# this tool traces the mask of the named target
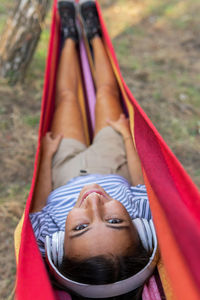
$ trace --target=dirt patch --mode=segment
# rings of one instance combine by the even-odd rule
[[[4,191],[3,195],[5,196],[9,194],[10,184],[21,187],[26,185],[30,182],[33,168],[33,160],[37,139],[37,131],[39,116],[40,103],[34,99],[34,92],[26,89],[22,90],[21,87],[2,87],[0,85],[0,89],[1,99],[6,100],[3,106],[3,111],[1,114],[0,126],[2,130],[0,132],[1,148],[0,153],[2,158],[0,164],[0,168],[5,171],[0,173],[0,181],[2,186],[4,186]],[[30,123],[36,120],[36,125]]]
[[[15,262],[13,234],[16,226],[23,212],[25,206],[25,202],[30,188],[30,184],[33,171],[33,166],[37,140],[37,132],[40,109],[40,102],[35,99],[34,91],[24,87],[8,87],[5,82],[1,81],[0,90],[1,100],[0,123],[0,139],[1,143],[0,152],[1,157],[0,164],[0,225],[0,251],[1,255],[0,270],[0,299],[12,299],[12,293],[14,286],[16,269]]]
[[[1,255],[0,268],[1,271],[0,276],[0,299],[7,299],[12,293],[14,286],[16,269],[15,264],[15,258],[13,240],[13,233],[16,226],[22,214],[25,201],[23,201],[23,196],[22,198],[16,197],[19,198],[14,200],[13,201],[14,197],[9,199],[7,198],[7,202],[0,205],[0,251]]]

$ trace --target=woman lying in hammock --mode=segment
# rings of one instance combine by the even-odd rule
[[[155,237],[150,226],[151,214],[141,168],[141,163],[133,143],[128,119],[124,116],[120,102],[119,89],[102,41],[100,25],[94,1],[80,1],[79,6],[86,33],[94,53],[96,93],[96,122],[93,143],[87,148],[77,93],[78,79],[78,57],[77,53],[78,35],[75,19],[75,5],[73,1],[61,1],[58,5],[61,21],[61,26],[64,42],[57,75],[55,109],[51,130],[42,140],[41,158],[30,217],[41,254],[45,257],[45,242],[46,244],[46,257],[58,281],[68,289],[82,296],[74,295],[73,299],[99,298],[114,299],[141,299],[141,286],[151,274],[155,266],[155,262],[151,262],[150,258],[153,248],[152,242],[155,248]],[[149,263],[149,265],[139,277],[132,277]],[[86,283],[83,289],[79,283]],[[69,279],[75,281],[74,286]]]

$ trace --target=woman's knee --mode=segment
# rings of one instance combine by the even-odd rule
[[[106,85],[102,85],[99,89],[98,87],[97,94],[97,99],[106,99],[110,97],[118,99],[119,97],[119,92],[118,88],[113,88],[113,86],[108,84],[104,84]]]
[[[63,89],[65,90],[57,91],[56,94],[56,107],[62,103],[62,104],[72,102],[77,101],[76,96],[72,91],[68,89]]]

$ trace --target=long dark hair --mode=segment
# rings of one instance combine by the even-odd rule
[[[107,256],[102,255],[89,258],[83,260],[71,259],[65,256],[59,270],[66,277],[79,282],[98,285],[111,283],[125,279],[137,273],[148,263],[150,254],[145,250],[140,243],[135,250],[135,247],[132,251],[132,254],[121,256],[105,255]],[[142,292],[142,287],[123,295],[109,298],[105,298],[101,300],[140,300]],[[73,300],[94,300],[91,298],[85,298],[81,296],[73,294],[74,293],[70,292]]]

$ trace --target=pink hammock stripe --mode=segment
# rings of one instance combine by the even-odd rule
[[[159,290],[154,276],[152,276],[149,281],[148,284],[145,285],[144,288],[142,296],[142,300],[161,300],[161,296]]]
[[[85,47],[83,39],[81,39],[80,46],[80,53],[82,66],[86,90],[87,97],[87,101],[89,108],[89,113],[91,122],[92,130],[93,131],[94,131],[95,125],[95,100],[96,102],[95,90],[89,64]]]

